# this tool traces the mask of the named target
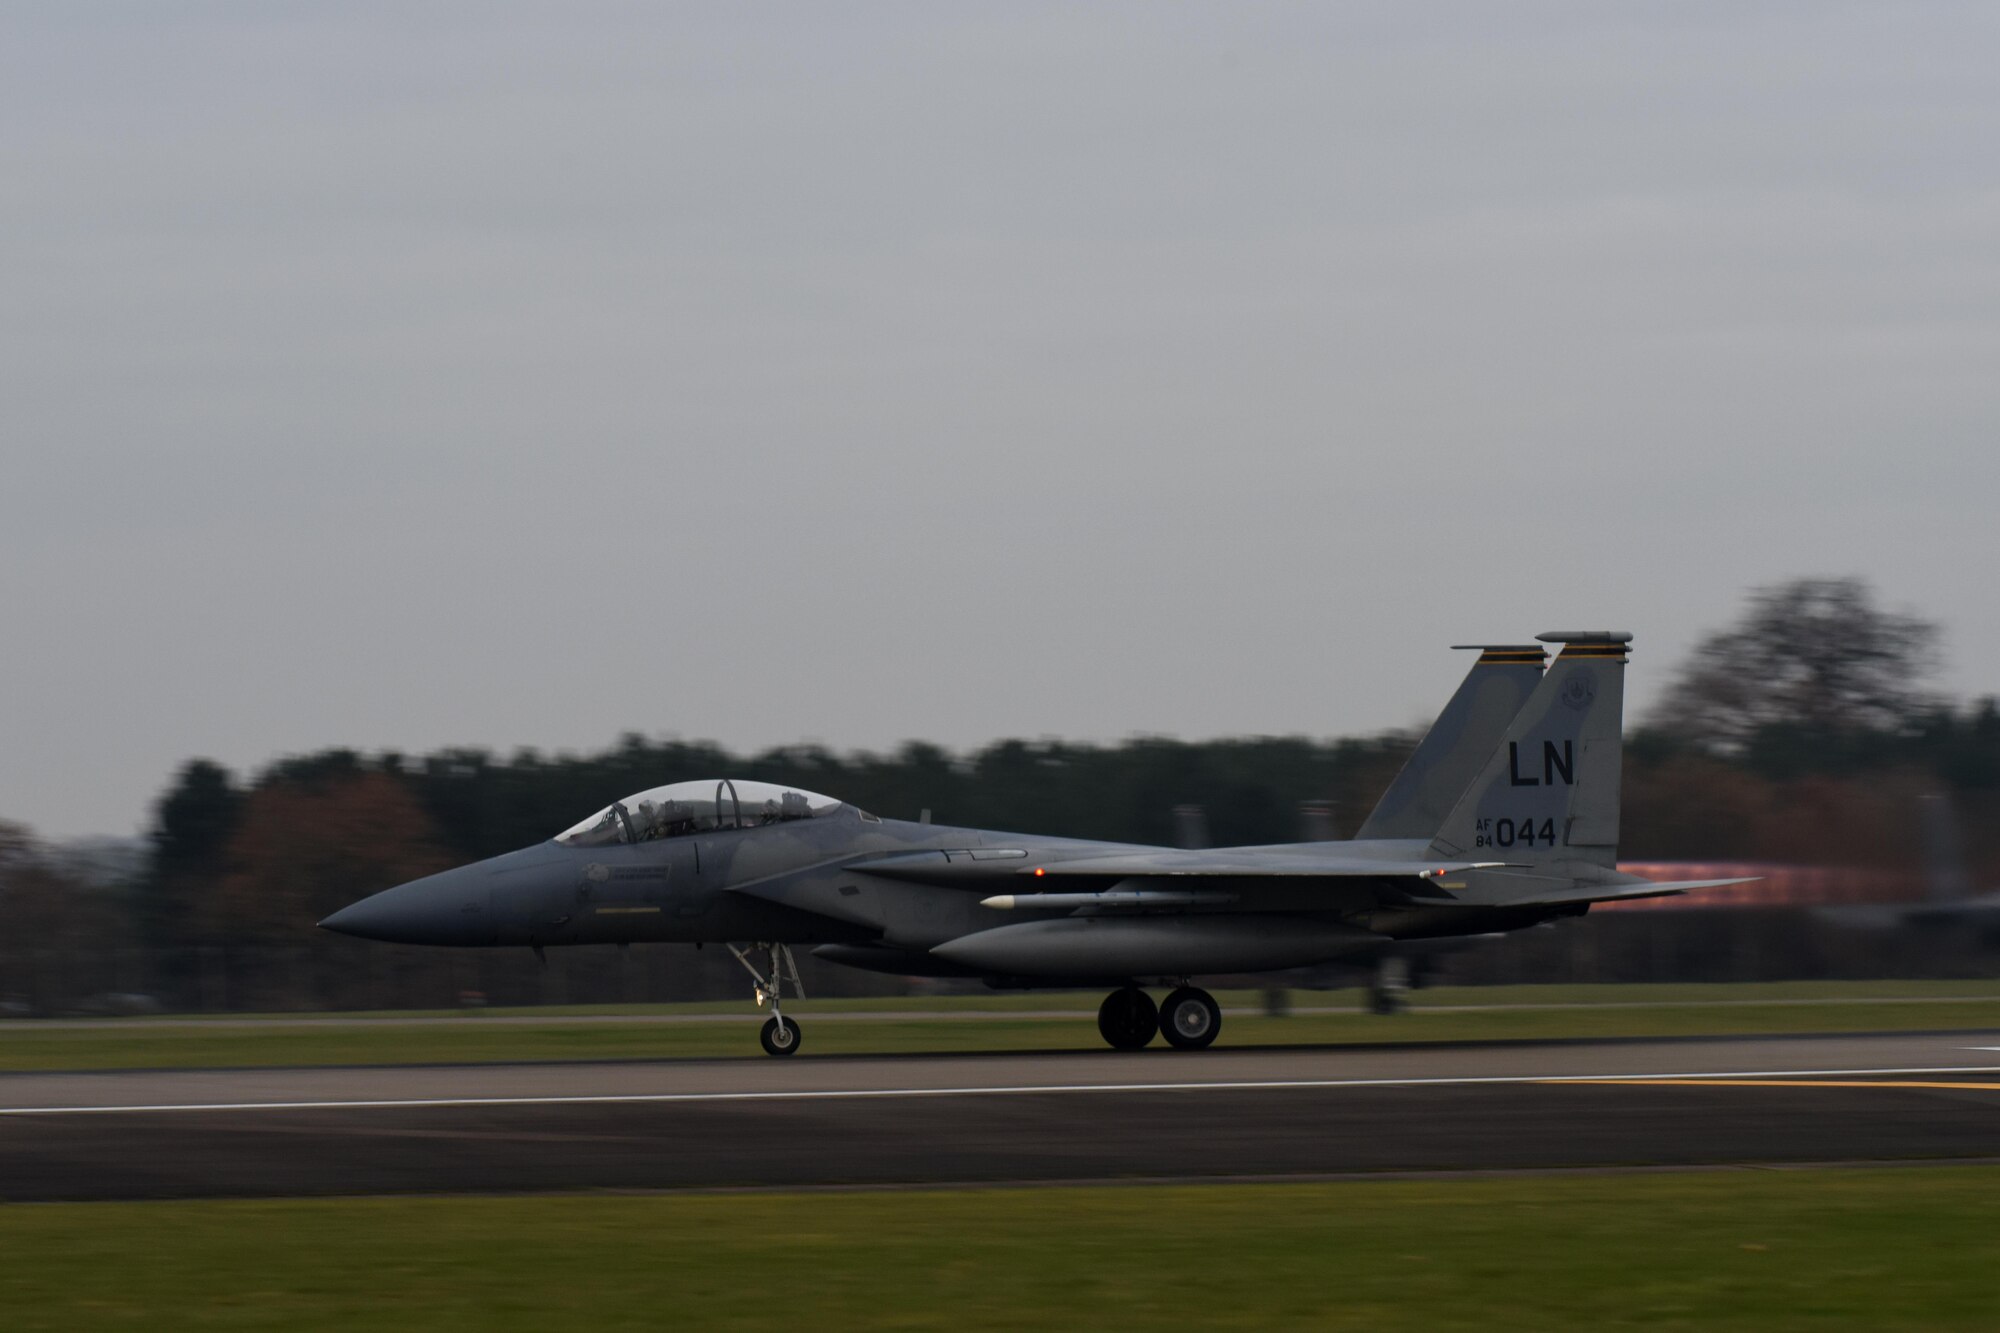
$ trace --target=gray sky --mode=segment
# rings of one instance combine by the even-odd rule
[[[1632,628],[1639,708],[1697,636],[1731,619],[1747,586],[1806,573],[1856,573],[1947,626],[1951,690],[2000,689],[1991,584],[2000,475],[2000,12],[1988,5],[1706,5],[258,6],[11,4],[0,10],[0,718],[0,813],[57,835],[135,830],[176,764],[199,753],[239,766],[325,745],[598,748],[627,728],[753,747],[812,738],[845,748],[1027,736],[1363,732],[1428,719],[1465,665],[1445,645],[1571,626]]]

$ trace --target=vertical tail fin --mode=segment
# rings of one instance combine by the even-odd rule
[[[1620,803],[1623,677],[1631,635],[1621,631],[1543,633],[1538,639],[1562,645],[1560,653],[1508,727],[1479,774],[1439,828],[1431,848],[1441,856],[1487,855],[1530,864],[1578,862],[1608,868],[1615,865]]]
[[[1458,648],[1479,648],[1480,654],[1457,690],[1355,835],[1356,839],[1429,838],[1436,834],[1453,808],[1477,776],[1542,677],[1547,652],[1538,645],[1454,645]]]

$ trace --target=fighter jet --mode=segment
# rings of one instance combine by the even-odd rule
[[[996,987],[1107,987],[1097,1024],[1109,1046],[1137,1051],[1159,1036],[1183,1051],[1207,1048],[1220,1032],[1222,1012],[1199,978],[1317,965],[1407,942],[1489,934],[1584,914],[1594,902],[1676,893],[1712,882],[1651,883],[1616,871],[1623,678],[1631,634],[1597,630],[1539,635],[1561,649],[1546,671],[1540,646],[1484,647],[1464,682],[1353,841],[1189,850],[887,820],[830,797],[766,783],[727,779],[674,783],[623,798],[540,844],[382,891],[319,922],[323,928],[374,940],[460,947],[547,947],[632,942],[723,943],[750,974],[757,1004],[771,1006],[760,1040],[771,1056],[795,1054],[802,1036],[783,1001],[801,997],[794,948],[838,964],[899,975],[979,978]],[[1147,986],[1169,991],[1156,1005]]]

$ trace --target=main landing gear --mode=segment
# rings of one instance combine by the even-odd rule
[[[1219,1005],[1209,993],[1198,988],[1183,986],[1170,993],[1161,1006],[1159,1024],[1161,1032],[1171,1046],[1184,1050],[1204,1049],[1212,1043],[1219,1032],[1221,1021]]]
[[[1149,1044],[1159,1029],[1157,1008],[1151,998],[1137,987],[1125,987],[1110,994],[1101,1005],[1098,1017],[1099,1031],[1108,1044],[1118,1050],[1139,1050]]]
[[[766,943],[742,947],[728,943],[729,951],[754,979],[756,1004],[761,1008],[768,999],[772,1015],[761,1028],[760,1041],[767,1054],[776,1057],[795,1054],[801,1043],[801,1033],[796,1021],[786,1019],[781,1012],[782,992],[788,978],[795,998],[804,999],[803,990],[791,949],[784,944]],[[768,957],[768,966],[761,972],[749,956],[762,950]]]
[[[1169,1044],[1180,1050],[1200,1050],[1212,1044],[1221,1027],[1220,1007],[1207,991],[1183,984],[1172,991],[1158,1007],[1143,990],[1131,985],[1111,993],[1101,1005],[1098,1018],[1099,1031],[1109,1045],[1118,1050],[1140,1050],[1148,1045],[1156,1034],[1164,1036]]]
[[[1368,989],[1367,1007],[1369,1012],[1379,1015],[1392,1015],[1402,1012],[1407,1006],[1406,995],[1412,980],[1410,966],[1406,959],[1394,956],[1381,960],[1372,976]]]

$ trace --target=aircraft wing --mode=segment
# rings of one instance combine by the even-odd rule
[[[850,864],[849,869],[880,876],[971,888],[1008,890],[982,899],[985,906],[1010,909],[1123,908],[1164,909],[1213,906],[1266,898],[1253,885],[1299,884],[1313,880],[1406,880],[1392,899],[1409,905],[1479,909],[1558,907],[1661,896],[1749,881],[1728,879],[1663,882],[1626,879],[1595,883],[1525,874],[1511,885],[1512,874],[1487,877],[1470,896],[1454,896],[1444,877],[1468,871],[1523,868],[1511,862],[1432,859],[1389,859],[1352,856],[1339,844],[1300,844],[1267,848],[1177,849],[1137,847],[1044,860],[1024,849],[989,848],[901,853]]]
[[[1357,857],[1334,851],[1320,852],[1302,844],[1299,849],[1144,849],[1040,860],[1023,850],[982,848],[972,851],[931,851],[898,854],[850,864],[849,869],[872,874],[937,882],[1020,877],[1113,880],[1143,877],[1251,878],[1374,878],[1435,877],[1467,870],[1494,868],[1509,864],[1501,861],[1471,861],[1436,858],[1392,859]]]
[[[1576,885],[1553,890],[1541,890],[1508,897],[1455,897],[1415,892],[1403,900],[1414,906],[1462,907],[1488,909],[1566,906],[1674,895],[1691,890],[1752,881],[1745,879]],[[1032,892],[996,896],[982,900],[985,906],[1004,908],[1056,908],[1086,906],[1169,907],[1235,902],[1236,893],[1180,889],[1140,889],[1082,893]],[[1407,871],[1428,878],[1446,871],[1433,870]],[[1493,863],[1455,866],[1451,869],[1491,868]]]
[[[1471,861],[1436,858],[1392,860],[1323,853],[1232,849],[1192,850],[1163,849],[1159,851],[1082,857],[1022,868],[1015,873],[1040,877],[1170,876],[1175,877],[1432,877],[1468,870],[1500,867],[1508,863],[1495,860]]]

